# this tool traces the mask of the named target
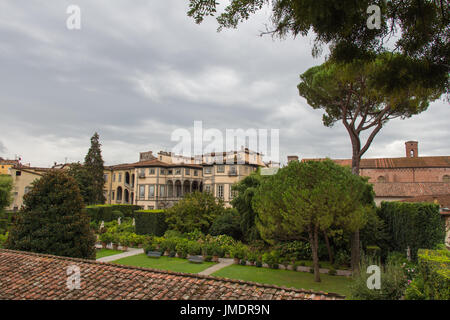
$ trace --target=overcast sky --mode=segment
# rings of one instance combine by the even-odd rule
[[[203,121],[203,128],[232,129],[280,129],[280,152],[283,163],[288,154],[295,154],[301,158],[318,157],[346,158],[351,156],[350,139],[340,123],[332,128],[324,127],[321,120],[322,112],[313,110],[299,96],[296,88],[301,73],[323,61],[324,57],[313,59],[311,55],[311,39],[305,38],[278,40],[258,36],[268,18],[268,11],[262,12],[236,30],[227,30],[217,33],[214,18],[198,26],[187,15],[187,0],[74,0],[70,1],[2,0],[0,4],[0,157],[13,158],[18,155],[34,166],[50,166],[53,162],[82,161],[89,147],[91,135],[96,131],[100,134],[105,164],[113,164],[137,161],[139,151],[171,150],[176,143],[171,141],[171,133],[178,128],[192,129],[195,120]],[[420,155],[450,155],[449,104],[441,100],[432,104],[427,112],[404,121],[391,121],[379,134],[365,157],[389,157],[404,156],[404,141],[418,139]],[[66,29],[66,10],[69,4],[79,5],[82,11],[82,29],[74,31]]]

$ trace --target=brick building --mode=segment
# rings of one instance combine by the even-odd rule
[[[382,158],[362,159],[360,167],[360,175],[369,177],[370,181],[373,185],[376,196],[375,200],[378,205],[382,201],[388,201],[403,200],[420,196],[428,196],[445,195],[450,194],[450,156],[431,156],[419,157],[418,141],[407,141],[405,144],[405,157],[395,158]],[[351,166],[351,159],[334,159],[333,161],[342,165]],[[301,161],[314,160],[320,160],[318,159],[304,159]]]

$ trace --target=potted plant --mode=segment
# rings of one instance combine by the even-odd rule
[[[120,238],[120,242],[123,251],[127,251],[130,243],[129,235],[127,234],[121,234],[119,240]]]
[[[113,246],[112,244],[113,250],[118,250],[118,247],[120,242],[120,238],[119,234],[113,234],[112,236],[112,240]]]
[[[100,236],[100,240],[102,244],[102,248],[105,249],[106,249],[107,245],[112,242],[112,235],[108,232],[104,233],[103,232]]]

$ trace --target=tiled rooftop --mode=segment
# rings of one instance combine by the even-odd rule
[[[400,182],[390,182],[388,183],[373,183],[374,193],[379,197],[406,197],[427,196],[447,194],[450,194],[450,183],[440,182],[415,182],[417,183],[409,182],[402,183]]]
[[[130,299],[179,300],[183,299],[204,300],[234,300],[238,299],[251,300],[278,300],[282,299],[315,300],[336,300],[345,298],[337,294],[295,289],[213,277],[179,273],[105,263],[86,260],[25,252],[0,249],[0,299],[50,299],[63,300],[68,299],[75,300],[96,299],[121,300]],[[67,268],[73,265],[79,266],[81,275],[81,288],[72,290],[67,289]]]
[[[383,169],[406,168],[450,168],[450,156],[431,156],[429,157],[417,157],[385,158],[361,159],[360,168],[363,169]],[[352,159],[331,159],[336,163],[342,165],[351,166],[352,162]],[[302,159],[302,161],[316,160],[325,160],[321,158],[316,159]]]

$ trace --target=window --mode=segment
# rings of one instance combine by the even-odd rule
[[[175,175],[181,175],[181,169],[176,169],[175,171]]]
[[[443,182],[450,182],[450,175],[444,175],[443,178]]]
[[[382,183],[386,182],[386,178],[384,176],[380,176],[377,178],[377,182]]]
[[[168,175],[173,175],[173,170],[171,169],[168,170]]]
[[[112,177],[112,181],[115,182],[116,180],[116,174],[114,173]]]
[[[150,185],[149,188],[149,198],[154,198],[155,194],[155,187],[154,185]]]
[[[194,176],[198,176],[198,171],[196,170],[194,170]]]
[[[104,174],[104,181],[107,182],[108,180],[108,174]]]
[[[224,197],[224,185],[220,184],[217,187],[217,197],[223,199]]]
[[[185,169],[185,175],[190,175],[190,169],[186,168],[188,169]]]
[[[115,191],[112,191],[111,195],[111,199],[114,200],[115,200]]]
[[[145,178],[145,169],[141,169],[143,168],[139,169],[139,178]]]
[[[121,182],[122,180],[122,175],[120,172],[118,175],[118,182]]]
[[[211,193],[211,185],[205,185],[205,192],[210,193]]]
[[[16,171],[16,176],[21,176],[21,171]]]
[[[149,169],[149,173],[150,175],[154,175],[155,174],[155,170],[156,169],[153,168]]]
[[[217,173],[221,173],[225,172],[225,168],[224,165],[218,165],[217,168]]]
[[[165,175],[166,174],[166,170],[164,169],[160,169],[160,173],[161,175]]]
[[[205,174],[211,174],[211,167],[205,167],[205,168],[204,171],[205,169]]]
[[[229,196],[230,200],[234,198],[235,197],[237,193],[236,194],[236,190],[232,190],[232,185],[230,184],[229,192]]]
[[[149,211],[150,210],[154,210],[154,206],[148,206]]]
[[[229,173],[232,175],[237,175],[237,167],[235,166],[230,166]]]
[[[165,185],[161,185],[160,188],[160,197],[165,197]]]
[[[144,199],[145,197],[145,187],[146,186],[143,185],[139,186],[139,197],[140,199]]]

